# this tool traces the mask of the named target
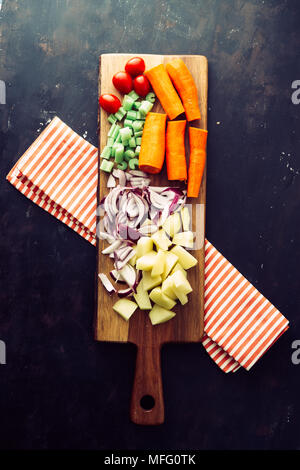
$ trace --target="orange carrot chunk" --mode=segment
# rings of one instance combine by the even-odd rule
[[[166,138],[166,160],[167,168],[168,180],[178,180],[182,181],[187,179],[187,170],[185,152],[185,147],[184,138],[185,134],[186,120],[179,121],[168,121],[167,127]]]
[[[155,93],[157,96],[163,108],[167,114],[170,119],[173,119],[179,115],[184,112],[184,108],[177,93],[163,64],[161,64],[148,70],[144,73],[149,80]]]
[[[207,130],[190,127],[189,130],[190,152],[190,159],[188,175],[188,180],[187,197],[198,197],[200,189],[204,171],[206,160],[206,152],[207,134]]]
[[[166,114],[149,112],[146,117],[144,128],[143,130],[141,146],[139,157],[139,168],[143,171],[154,174],[159,173],[161,170],[163,165],[165,154],[165,140]]]
[[[185,64],[182,59],[176,58],[166,64],[166,68],[169,75],[176,89],[179,94],[183,104],[185,111],[186,116],[188,121],[202,118],[201,117],[198,100],[198,95],[196,86],[193,78],[190,72]]]

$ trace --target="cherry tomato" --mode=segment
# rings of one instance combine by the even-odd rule
[[[134,89],[137,94],[142,97],[145,97],[150,91],[150,84],[147,78],[143,75],[140,75],[136,77],[133,82]]]
[[[107,112],[113,114],[117,112],[121,105],[119,98],[112,94],[102,94],[99,99],[99,103],[102,108]]]
[[[129,73],[125,72],[126,71],[122,71],[117,73],[113,76],[112,82],[116,89],[122,93],[126,94],[132,91],[133,87],[132,78]]]
[[[126,64],[125,67],[125,71],[129,73],[132,77],[135,77],[142,74],[145,70],[145,63],[143,59],[139,57],[133,57],[135,58],[131,58]]]

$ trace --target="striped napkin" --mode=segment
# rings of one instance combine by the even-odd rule
[[[8,181],[31,200],[67,225],[95,246],[96,242],[96,212],[97,202],[98,156],[97,148],[90,144],[71,129],[56,116],[14,166],[7,176]],[[203,345],[208,354],[224,372],[234,372],[242,366],[248,371],[288,327],[288,320],[248,281],[206,240],[205,245],[205,335],[203,339]]]

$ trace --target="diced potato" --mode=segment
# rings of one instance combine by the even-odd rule
[[[178,212],[174,213],[167,218],[163,225],[163,228],[167,234],[171,237],[173,237],[176,233],[180,231],[181,227],[181,223],[180,216]]]
[[[156,258],[157,256],[157,252],[153,251],[148,252],[148,253],[137,259],[136,265],[136,269],[142,270],[145,271],[151,271],[155,263]]]
[[[183,229],[185,231],[189,231],[190,229],[190,215],[189,208],[186,206],[184,206],[181,210],[181,217]]]
[[[173,244],[178,245],[180,245],[189,248],[193,248],[194,242],[193,244],[193,240],[194,236],[192,231],[188,231],[186,232],[182,232],[175,234],[172,241],[173,241]]]
[[[155,304],[149,314],[149,317],[153,326],[168,321],[177,315],[175,313],[160,306],[156,304]]]
[[[135,253],[131,259],[130,257],[129,264],[134,267],[136,263],[137,257],[137,253],[136,255],[137,250],[136,247],[133,247],[134,253]]]
[[[121,299],[120,299],[113,305],[113,309],[122,316],[124,320],[128,321],[137,308],[138,306],[136,303],[128,299],[124,298]]]
[[[182,305],[184,305],[188,302],[188,298],[186,294],[183,293],[183,292],[176,288],[175,284],[173,282],[172,287],[173,291],[176,296],[179,300]]]
[[[184,270],[179,262],[177,262],[174,267],[171,271],[170,275],[171,274],[172,274],[177,271],[181,271],[185,276],[186,278],[187,276],[187,272]]]
[[[141,310],[150,310],[152,307],[148,293],[143,284],[143,278],[139,283],[136,290],[136,294],[133,295],[136,302]]]
[[[172,244],[172,243],[166,235],[165,231],[162,229],[160,230],[159,230],[155,233],[151,237],[153,241],[157,248],[158,249],[164,250],[167,251],[168,249]]]
[[[162,290],[160,287],[156,287],[150,292],[149,296],[152,301],[157,304],[167,309],[167,310],[171,310],[176,304],[176,302],[162,292]]]
[[[187,294],[191,292],[193,290],[188,280],[181,271],[177,271],[174,273],[169,277],[174,284],[176,288],[177,291],[181,291],[183,294]]]
[[[152,277],[150,272],[148,271],[144,271],[143,274],[143,285],[144,289],[148,291],[149,290],[154,288],[155,287],[160,285],[162,281],[162,277],[159,275],[155,277]]]
[[[165,280],[174,266],[178,260],[178,256],[175,254],[171,252],[172,250],[169,252],[167,252],[166,255],[165,260],[165,264],[164,271],[162,275],[162,279]]]
[[[197,265],[198,261],[198,260],[182,247],[178,245],[170,249],[170,253],[172,253],[176,255],[181,265],[184,269],[188,269]]]
[[[177,297],[174,293],[173,289],[172,288],[173,282],[169,276],[163,281],[162,286],[161,288],[163,293],[169,297],[174,300],[178,298]]]
[[[153,251],[153,242],[151,238],[149,237],[142,237],[138,240],[137,245],[137,250],[136,248],[137,258],[139,258],[152,251]]]
[[[151,276],[154,277],[163,273],[165,265],[166,253],[165,251],[159,250],[156,257],[154,266],[153,267],[151,272]]]

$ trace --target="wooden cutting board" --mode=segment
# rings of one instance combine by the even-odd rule
[[[193,231],[197,233],[197,243],[198,249],[191,253],[198,258],[198,265],[188,271],[188,278],[193,288],[193,292],[189,296],[189,302],[184,306],[178,305],[173,309],[177,316],[170,321],[156,326],[152,326],[148,316],[148,312],[137,310],[128,322],[124,321],[118,314],[113,311],[112,306],[117,300],[117,295],[109,296],[97,276],[97,297],[95,325],[95,339],[99,341],[130,342],[137,345],[137,357],[135,377],[132,395],[131,408],[131,418],[134,423],[148,425],[156,425],[164,422],[164,409],[160,355],[161,346],[165,343],[172,342],[200,342],[203,333],[204,291],[204,253],[205,219],[206,175],[205,169],[199,197],[195,199],[188,199],[187,203],[192,205],[192,219]],[[192,122],[193,126],[207,129],[207,104],[208,72],[207,59],[203,56],[178,56],[183,59],[193,76],[197,86],[201,113],[201,120]],[[112,77],[118,71],[123,70],[128,59],[136,54],[105,54],[100,56],[99,79],[99,93],[111,93],[120,96],[112,84]],[[113,267],[113,261],[108,256],[100,254],[106,245],[104,241],[98,240],[97,251],[98,259],[97,263],[98,271],[108,274]],[[107,135],[110,125],[107,120],[107,114],[102,109],[99,115],[99,147],[101,152],[106,143]],[[137,54],[144,58],[147,69],[162,63],[166,63],[176,56]],[[151,175],[152,185],[161,186],[170,186],[165,166],[159,175]],[[108,192],[106,187],[107,175],[101,171],[99,177],[99,190],[98,194],[99,202]],[[157,99],[152,112],[164,112]],[[188,158],[189,150],[186,129],[186,153]],[[172,182],[172,186],[176,186],[176,182]]]

